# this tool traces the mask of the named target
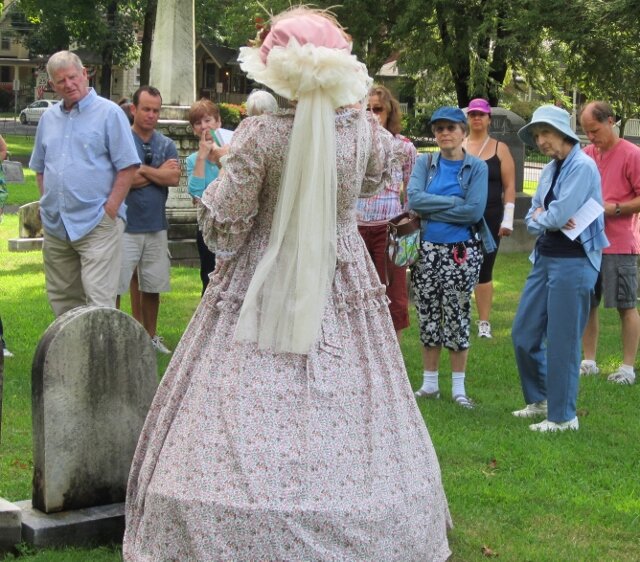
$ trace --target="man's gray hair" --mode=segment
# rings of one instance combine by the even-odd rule
[[[258,90],[251,93],[247,99],[246,104],[247,116],[257,116],[266,113],[274,113],[278,108],[277,100],[269,92],[262,90]]]
[[[48,61],[46,66],[48,75],[50,80],[53,80],[53,74],[57,71],[64,68],[68,68],[72,66],[81,72],[84,67],[80,58],[75,54],[69,51],[59,51],[51,56]]]

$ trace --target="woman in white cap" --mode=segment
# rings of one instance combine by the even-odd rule
[[[577,136],[570,126],[570,114],[558,107],[546,104],[533,113],[531,122],[519,131],[519,137],[527,145],[536,147],[553,160],[543,168],[531,207],[525,219],[528,231],[538,237],[531,258],[533,266],[526,282],[512,327],[512,338],[526,406],[512,414],[521,418],[543,417],[543,421],[529,425],[532,431],[545,432],[577,430],[579,426],[576,409],[581,351],[581,338],[589,315],[590,303],[601,262],[602,251],[608,244],[604,231],[604,219],[601,213],[585,227],[574,220],[577,212],[591,199],[602,205],[600,176],[594,161],[583,153]]]
[[[496,244],[496,250],[485,255],[480,271],[478,282],[474,290],[475,301],[478,314],[478,336],[482,338],[492,338],[490,319],[493,296],[493,288],[492,275],[501,238],[510,236],[513,230],[513,224],[516,194],[515,183],[515,164],[509,149],[505,143],[491,137],[489,131],[491,120],[491,107],[485,99],[475,98],[470,101],[467,110],[467,116],[469,132],[463,146],[466,152],[485,161],[488,167],[488,196],[484,217]]]
[[[420,338],[423,345],[423,384],[415,393],[417,397],[439,398],[439,364],[442,347],[449,351],[452,371],[452,397],[456,404],[468,409],[475,407],[465,388],[465,374],[469,345],[471,317],[471,294],[477,282],[482,259],[481,242],[474,235],[479,222],[485,227],[483,232],[490,249],[496,248],[483,218],[487,197],[487,164],[480,159],[464,152],[462,145],[466,132],[466,118],[461,109],[453,107],[440,107],[431,116],[431,126],[440,150],[432,154],[425,154],[418,158],[409,182],[408,195],[410,208],[419,213],[422,219],[421,247],[419,260],[412,268],[411,278],[416,298],[416,309],[420,326]]]
[[[350,40],[328,15],[299,7],[274,18],[259,47],[241,49],[240,64],[250,77],[296,103],[295,109],[245,119],[235,132],[222,175],[203,193],[201,220],[205,240],[216,244],[218,265],[200,304],[165,373],[150,411],[133,461],[127,499],[127,524],[123,550],[125,560],[446,560],[450,554],[446,533],[450,519],[434,449],[410,389],[382,285],[356,227],[355,204],[362,191],[374,194],[388,165],[384,144],[389,136],[362,108],[348,108],[365,99],[370,82],[366,69],[351,53]]]

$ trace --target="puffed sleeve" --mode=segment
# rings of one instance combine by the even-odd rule
[[[370,197],[375,195],[392,182],[391,171],[397,154],[394,150],[394,137],[378,123],[377,119],[371,116],[367,116],[372,138],[371,149],[360,194],[360,198]]]
[[[265,144],[258,139],[265,138],[270,134],[263,119],[249,118],[241,122],[233,136],[225,165],[219,177],[204,190],[198,212],[198,221],[206,244],[214,252],[232,254],[241,248],[253,226],[259,205],[259,197],[266,175],[266,156]]]

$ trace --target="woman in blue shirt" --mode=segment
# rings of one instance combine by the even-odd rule
[[[577,430],[579,426],[576,410],[581,352],[581,339],[589,314],[591,301],[601,261],[602,251],[609,244],[604,232],[604,218],[601,213],[573,240],[562,229],[573,230],[576,225],[574,219],[577,212],[591,199],[602,205],[600,176],[595,162],[580,149],[579,139],[570,127],[570,115],[561,108],[547,104],[534,111],[531,122],[519,131],[519,137],[526,144],[537,147],[553,160],[544,167],[529,211],[525,219],[528,231],[538,236],[531,258],[533,266],[525,284],[512,328],[512,338],[526,406],[512,414],[521,418],[545,417],[544,421],[528,426],[532,431],[547,432]]]
[[[416,299],[416,306],[420,327],[420,336],[423,347],[423,386],[415,393],[417,397],[439,398],[438,368],[442,346],[449,350],[452,369],[452,397],[455,402],[465,408],[474,408],[465,390],[465,373],[469,344],[471,317],[471,295],[477,282],[482,259],[481,245],[475,234],[477,225],[481,223],[487,200],[488,178],[487,166],[485,162],[466,153],[462,147],[467,127],[466,118],[462,110],[452,107],[441,107],[432,114],[431,124],[440,152],[422,155],[417,161],[408,185],[409,207],[422,217],[422,237],[420,259],[412,268],[411,278]],[[492,241],[487,239],[486,243],[490,252]]]

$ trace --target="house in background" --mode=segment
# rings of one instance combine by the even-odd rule
[[[239,50],[217,45],[200,38],[196,43],[196,91],[199,97],[208,98],[216,102],[235,103],[239,104],[245,101],[252,88],[252,83],[241,70],[238,61]]]

